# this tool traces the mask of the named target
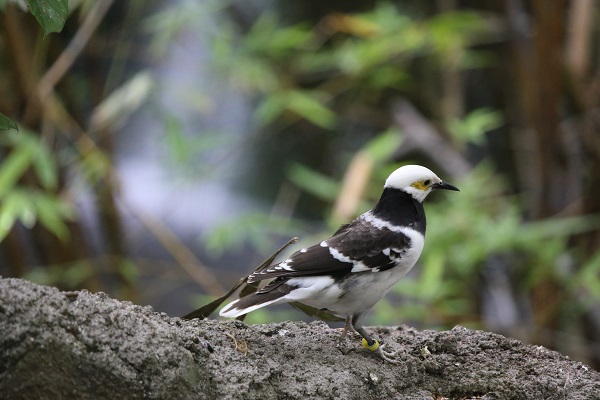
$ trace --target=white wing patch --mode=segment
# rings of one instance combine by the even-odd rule
[[[330,254],[337,260],[346,263],[354,264],[350,272],[359,272],[370,271],[371,269],[363,263],[359,261],[354,260],[344,255],[336,249],[332,247],[329,247]]]
[[[362,262],[352,259],[346,256],[333,247],[329,247],[330,254],[337,260],[341,262],[353,264],[353,266],[350,272],[354,273],[370,271],[374,272],[378,272],[380,270],[377,268],[371,268],[366,265]]]
[[[374,227],[380,230],[384,228],[397,233],[402,233],[410,237],[406,232],[407,230],[414,231],[412,228],[402,226],[398,226],[391,223],[374,215],[373,215],[372,211],[368,211],[359,217]]]
[[[289,258],[275,266],[273,269],[277,271],[283,270],[290,271],[294,271],[294,270],[290,265],[290,264],[292,261],[292,259],[289,259]]]
[[[269,268],[263,272],[259,272],[259,274],[270,273],[277,271],[283,271],[281,270],[290,271],[295,271],[291,265],[289,264],[294,261],[290,257],[282,262],[276,265]]]

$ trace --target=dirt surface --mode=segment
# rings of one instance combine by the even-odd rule
[[[496,334],[457,327],[449,331],[418,331],[405,326],[370,328],[391,347],[401,350],[401,363],[397,365],[385,363],[358,345],[359,341],[345,343],[346,347],[354,350],[345,355],[336,346],[340,332],[320,322],[307,323],[295,322],[250,326],[238,321],[185,321],[155,312],[150,308],[114,300],[103,294],[92,294],[86,291],[66,292],[16,279],[0,279],[0,398],[5,399],[122,399],[148,398],[171,399],[389,399],[600,399],[600,374],[588,367],[542,347],[528,345]]]

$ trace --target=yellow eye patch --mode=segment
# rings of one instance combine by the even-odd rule
[[[419,181],[412,183],[411,186],[419,190],[423,190],[424,191],[428,189],[429,187],[429,185],[427,185],[423,182],[425,181]]]

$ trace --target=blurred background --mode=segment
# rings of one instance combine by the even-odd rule
[[[69,289],[84,289],[151,306],[172,316],[182,315],[222,294],[293,236],[300,236],[298,247],[326,238],[340,225],[374,206],[386,177],[398,166],[409,163],[424,164],[461,189],[460,193],[435,193],[427,199],[428,230],[425,250],[418,264],[370,314],[368,324],[407,324],[423,329],[447,329],[457,325],[498,332],[531,343],[545,345],[600,369],[600,39],[597,0],[506,0],[502,1],[420,0],[374,1],[189,0],[69,1],[70,14],[62,32],[46,35],[19,1],[0,1],[0,112],[18,122],[19,131],[0,132],[0,274]],[[247,322],[265,322],[307,318],[285,305],[252,312]]]

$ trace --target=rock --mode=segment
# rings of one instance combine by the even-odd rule
[[[344,355],[337,345],[340,332],[321,322],[291,322],[250,326],[238,321],[195,320],[186,321],[155,312],[150,308],[115,300],[102,293],[66,292],[17,279],[0,279],[0,391],[2,399],[125,399],[146,398],[169,399],[308,399],[505,399],[600,399],[600,374],[588,367],[542,347],[528,345],[497,334],[457,327],[449,331],[419,331],[405,326],[370,328],[392,348],[401,349],[401,362],[396,365],[385,363],[355,342],[344,344],[353,351]]]

